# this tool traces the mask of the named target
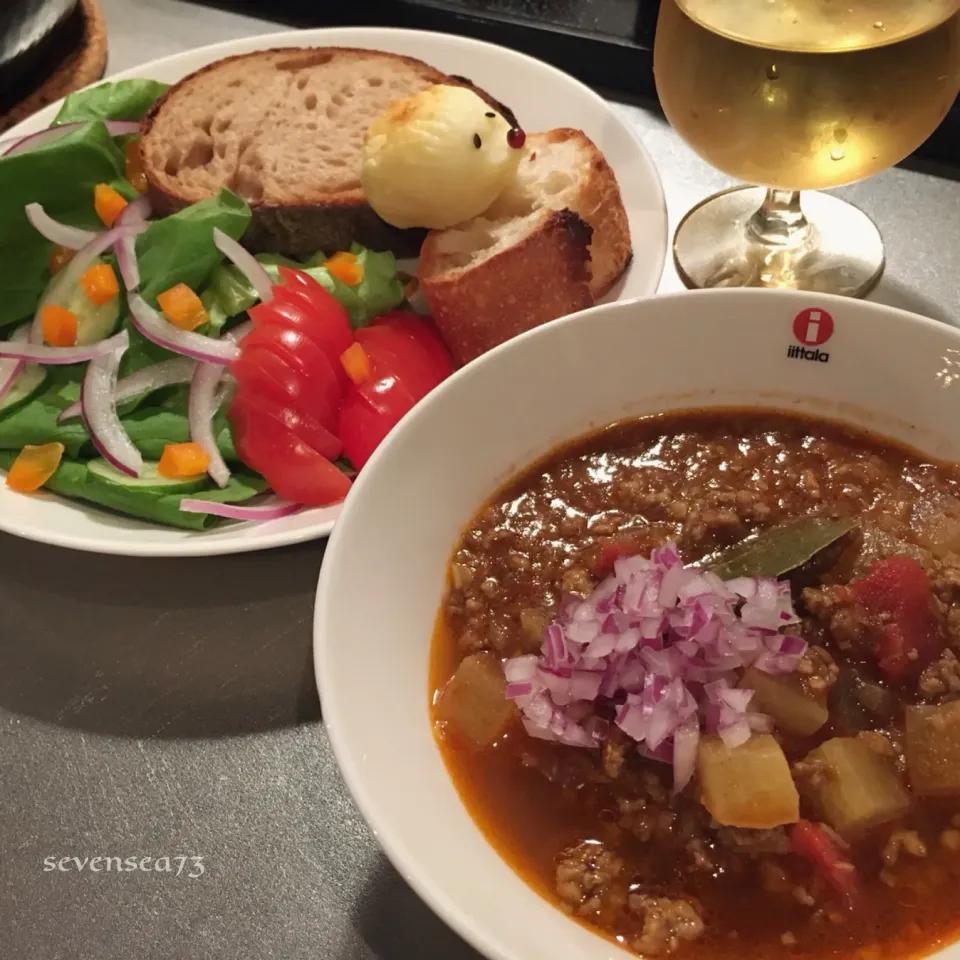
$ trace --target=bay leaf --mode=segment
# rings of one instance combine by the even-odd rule
[[[704,564],[705,568],[726,580],[741,577],[780,577],[804,565],[819,553],[850,533],[858,527],[857,521],[851,518],[836,518],[817,516],[805,516],[770,528],[714,555]]]

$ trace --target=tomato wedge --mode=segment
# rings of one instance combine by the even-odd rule
[[[239,415],[246,418],[246,422],[259,422],[269,429],[274,426],[260,418],[268,418],[285,427],[300,440],[310,446],[324,457],[332,460],[339,456],[342,450],[342,444],[338,437],[316,419],[292,407],[279,404],[255,391],[251,392],[241,387],[234,398],[231,410],[248,407]]]
[[[338,356],[352,344],[352,334],[345,338],[337,323],[333,325],[318,321],[312,307],[306,305],[295,293],[281,287],[274,287],[274,298],[268,304],[260,304],[250,310],[250,314],[256,329],[272,326],[295,330],[306,336],[323,351],[336,370]]]
[[[414,406],[416,402],[405,386],[392,376],[379,376],[375,370],[374,376],[365,383],[353,388],[354,392],[367,403],[370,408],[390,421],[390,426],[394,425]]]
[[[304,410],[330,430],[335,429],[340,398],[338,393],[331,393],[329,381],[312,381],[291,368],[275,353],[266,349],[244,346],[239,357],[230,365],[231,372],[240,385],[248,388],[249,392],[271,398],[278,405]]]
[[[238,454],[246,464],[261,473],[279,496],[292,501],[317,506],[333,504],[343,499],[351,486],[350,479],[328,459],[300,439],[282,423],[260,411],[251,402],[232,403],[229,413]]]
[[[349,346],[353,338],[353,333],[348,314],[344,306],[316,280],[303,271],[282,266],[278,269],[284,285],[274,288],[275,295],[281,291],[287,302],[301,304],[309,308],[309,316],[313,329],[317,336],[329,341],[336,347],[338,355]]]
[[[344,450],[354,467],[360,469],[387,434],[418,401],[450,374],[452,365],[439,343],[432,340],[434,335],[412,314],[387,315],[386,322],[379,322],[357,331],[356,340],[363,348],[370,362],[371,376],[368,380],[348,390],[340,416],[338,433],[344,445]]]
[[[305,336],[297,332],[271,325],[251,332],[244,340],[244,354],[261,350],[274,354],[292,371],[300,376],[309,386],[311,394],[322,398],[315,409],[309,407],[305,410],[324,421],[327,410],[337,410],[343,395],[339,380],[324,353]]]
[[[339,395],[339,381],[327,356],[307,335],[295,330],[271,324],[254,330],[244,338],[244,349],[262,348],[274,353],[289,366],[305,377],[320,379],[328,382],[332,397]]]
[[[367,461],[398,420],[376,411],[357,391],[348,394],[341,409],[338,428],[338,433],[343,443],[343,452],[355,469],[359,470]]]
[[[372,327],[388,327],[416,341],[430,358],[430,362],[437,378],[437,384],[448,377],[453,371],[453,362],[444,344],[431,321],[409,311],[394,311],[383,315],[374,321]]]
[[[240,387],[228,411],[239,456],[252,468],[258,470],[281,496],[307,504],[330,503],[343,497],[350,482],[330,460],[344,452],[358,470],[395,425],[424,396],[452,372],[451,358],[430,322],[405,310],[387,314],[354,335],[346,309],[317,281],[303,271],[281,265],[271,300],[255,305],[249,312],[255,329],[244,338],[231,370]],[[360,352],[370,376],[356,386],[348,376],[340,357],[351,347]]]
[[[345,388],[346,382],[338,362],[339,356],[354,342],[348,315],[344,307],[315,280],[303,271],[281,266],[279,270],[282,282],[273,286],[273,299],[256,305],[248,312],[256,328],[277,326],[298,331],[307,337],[325,353],[341,385]]]
[[[434,369],[429,354],[425,353],[420,345],[404,334],[388,326],[371,326],[356,331],[356,341],[361,344],[368,357],[375,372],[381,376],[389,374],[395,377],[404,385],[411,396],[417,401],[423,397],[440,382]]]

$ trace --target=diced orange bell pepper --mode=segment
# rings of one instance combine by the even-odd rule
[[[363,266],[355,254],[348,252],[338,252],[324,262],[324,267],[335,277],[349,286],[356,286],[362,282],[364,278]]]
[[[49,268],[51,275],[55,275],[68,263],[72,260],[75,255],[76,251],[60,245],[55,245],[51,251],[49,259]]]
[[[97,215],[107,227],[111,227],[128,204],[127,200],[113,188],[103,183],[95,185],[94,198],[94,204]]]
[[[27,493],[36,491],[46,483],[59,467],[64,453],[64,445],[57,442],[37,446],[25,445],[11,466],[6,479],[7,487],[18,492]]]
[[[144,171],[139,138],[128,140],[124,147],[125,159],[125,177],[138,192],[143,193],[148,189],[148,183]]]
[[[341,354],[340,361],[343,368],[352,382],[359,385],[365,382],[371,376],[371,367],[369,359],[361,343],[355,342]]]
[[[80,285],[88,300],[100,307],[119,295],[119,283],[111,266],[107,264],[96,264],[88,269],[80,278]]]
[[[180,283],[158,295],[157,300],[162,312],[169,322],[181,329],[192,331],[209,321],[209,316],[201,300],[196,293],[183,283]]]
[[[48,345],[56,347],[71,347],[76,344],[78,331],[78,317],[71,311],[56,304],[48,304],[42,308],[41,315],[42,330],[44,340]]]
[[[210,463],[210,457],[199,443],[191,442],[169,444],[165,446],[156,471],[162,476],[169,479],[184,479],[201,476],[205,473]]]

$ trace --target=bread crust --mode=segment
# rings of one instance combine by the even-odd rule
[[[521,240],[469,269],[450,269],[444,266],[445,259],[438,251],[443,232],[429,233],[421,251],[419,279],[436,325],[457,362],[466,363],[512,337],[550,321],[592,305],[589,281],[589,248],[593,229],[572,210],[546,211],[539,225]]]
[[[531,150],[535,151],[538,143],[554,144],[566,141],[574,141],[579,151],[587,157],[588,172],[581,185],[575,201],[568,201],[568,206],[592,227],[593,237],[591,244],[590,289],[595,300],[607,294],[622,275],[632,258],[632,246],[627,216],[616,177],[604,155],[582,131],[571,128],[557,128],[546,133],[533,135],[530,139]]]

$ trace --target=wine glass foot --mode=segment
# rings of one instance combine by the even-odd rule
[[[758,213],[768,191],[759,187],[736,187],[707,198],[687,213],[675,232],[673,247],[675,265],[683,282],[690,288],[741,287],[782,288],[863,297],[877,285],[884,268],[884,252],[880,233],[871,219],[859,209],[831,195],[814,191],[802,193],[802,229],[791,229],[779,236],[757,229]]]

